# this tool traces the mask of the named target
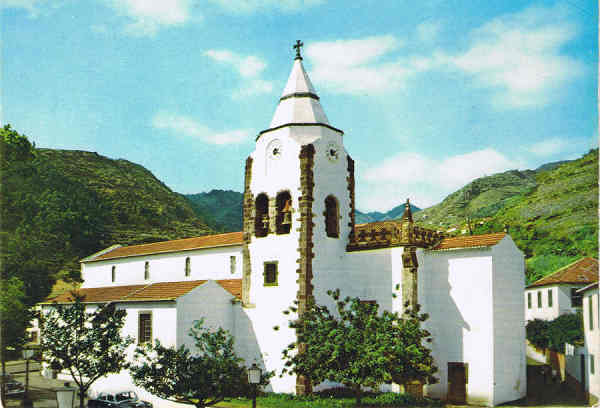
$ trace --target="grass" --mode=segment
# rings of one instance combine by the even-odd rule
[[[345,408],[356,407],[356,402],[354,398],[350,398],[320,397],[315,395],[302,397],[286,394],[267,394],[257,398],[257,408]],[[360,407],[368,408],[373,407],[389,408],[414,406],[427,407],[437,407],[442,406],[440,401],[428,399],[417,400],[413,397],[404,394],[388,393],[368,396],[363,397]],[[244,398],[240,398],[218,404],[215,406],[223,408],[248,408],[252,406],[252,400]]]

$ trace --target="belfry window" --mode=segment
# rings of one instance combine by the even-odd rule
[[[256,237],[264,237],[268,235],[269,227],[268,202],[268,196],[264,193],[259,195],[256,199],[255,206],[255,233]]]
[[[144,280],[149,280],[150,276],[150,271],[149,262],[147,261],[145,262],[144,271]]]
[[[326,232],[328,237],[339,238],[339,212],[337,199],[331,195],[325,199],[325,222]]]
[[[186,257],[185,264],[185,276],[188,277],[190,276],[191,270],[191,262],[190,257]]]
[[[291,196],[289,192],[285,191],[278,194],[276,200],[277,215],[276,218],[276,234],[289,234],[291,229],[292,217],[292,203]]]

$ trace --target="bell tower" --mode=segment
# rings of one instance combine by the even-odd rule
[[[254,330],[270,330],[270,350],[281,350],[295,339],[295,333],[286,326],[291,317],[281,313],[297,300],[298,314],[302,314],[310,300],[324,296],[326,290],[335,287],[335,281],[341,278],[333,272],[343,256],[354,228],[354,163],[344,148],[342,131],[330,125],[319,98],[304,68],[301,53],[302,43],[298,40],[294,46],[296,52],[292,69],[269,127],[257,136],[255,149],[246,161],[243,213],[243,255],[244,263],[242,297],[248,316],[256,316],[253,320]],[[280,372],[281,354],[265,358],[266,368]],[[302,394],[310,387],[306,379],[298,378],[295,387],[296,392]],[[273,384],[283,392],[290,392],[292,384],[274,380]],[[273,333],[273,326],[279,327],[279,333]]]

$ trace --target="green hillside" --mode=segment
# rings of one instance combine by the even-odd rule
[[[16,277],[23,282],[28,304],[38,301],[47,295],[55,278],[80,279],[78,260],[115,243],[128,245],[201,235],[214,232],[197,215],[184,197],[173,192],[143,167],[125,160],[113,160],[90,152],[43,149],[36,149],[28,140],[9,127],[1,129],[0,146],[2,150],[1,177],[2,199],[1,205],[2,275],[4,279]]]
[[[206,221],[209,226],[215,230],[221,232],[233,232],[242,230],[242,209],[243,195],[242,193],[229,190],[218,190],[214,189],[207,193],[190,194],[185,196],[190,202],[195,212]]]
[[[421,211],[414,216],[415,220],[424,226],[456,234],[468,230],[469,223],[475,233],[498,232],[508,227],[511,236],[527,257],[527,281],[532,282],[582,256],[597,257],[598,249],[598,149],[594,149],[578,160],[549,163],[535,170],[519,171],[513,170],[477,179],[447,197],[439,204]]]

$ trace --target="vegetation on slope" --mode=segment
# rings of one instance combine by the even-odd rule
[[[210,227],[219,232],[234,232],[242,230],[242,212],[243,194],[241,193],[229,190],[220,190],[214,189],[207,193],[190,194],[185,196],[190,202],[196,214],[204,219]]]

